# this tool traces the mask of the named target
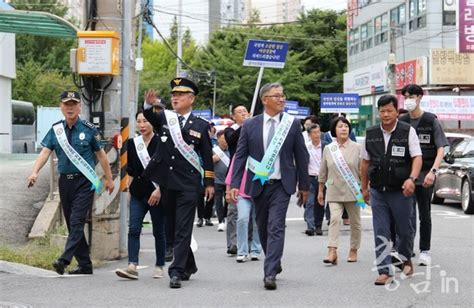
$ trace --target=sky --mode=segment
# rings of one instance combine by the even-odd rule
[[[198,43],[202,45],[207,43],[209,29],[208,22],[209,18],[207,1],[197,0],[182,0],[183,6],[183,33],[188,27],[190,30],[193,37]],[[175,14],[178,14],[178,0],[169,0],[165,1],[161,0],[154,0],[154,20],[161,33],[167,38],[169,35],[169,30]],[[307,10],[315,8],[325,9],[342,10],[347,7],[347,0],[302,0],[301,2]],[[252,0],[263,4],[260,5],[272,2],[272,0]]]

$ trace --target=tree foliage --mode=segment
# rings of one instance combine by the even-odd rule
[[[36,36],[24,34],[16,34],[16,55],[17,63],[24,64],[31,60],[41,64],[44,68],[55,69],[62,71],[69,71],[69,50],[76,44],[74,39],[57,38],[42,36]],[[62,17],[67,13],[68,9],[61,0],[13,0],[11,4],[18,10],[39,11],[44,11]]]
[[[250,107],[255,87],[259,68],[251,67],[243,67],[242,62],[248,39],[259,39],[289,42],[289,51],[284,69],[265,69],[262,83],[273,82],[281,82],[287,95],[287,99],[299,101],[300,105],[312,107],[313,113],[319,113],[319,94],[325,92],[342,92],[343,73],[346,66],[346,31],[345,14],[332,11],[313,10],[301,15],[298,22],[289,24],[279,25],[264,28],[255,26],[245,27],[228,27],[214,33],[208,44],[197,53],[192,64],[202,70],[217,70],[217,113],[229,110],[228,106],[237,103],[243,103]],[[212,86],[204,83],[201,97],[208,100],[212,97]]]

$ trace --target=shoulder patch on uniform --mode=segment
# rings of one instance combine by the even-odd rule
[[[94,124],[86,120],[83,120],[82,123],[86,126],[90,128],[94,128],[94,129],[96,128]]]
[[[211,122],[206,119],[200,116],[196,116],[196,118],[201,120],[205,122],[207,124],[209,124]]]
[[[53,126],[62,122],[64,121],[62,120],[60,120],[56,122],[51,125]]]

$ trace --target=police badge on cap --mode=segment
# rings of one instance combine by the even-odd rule
[[[79,103],[81,101],[79,93],[74,91],[66,91],[61,94],[60,98],[62,103],[69,102],[75,102]]]
[[[198,88],[194,82],[188,79],[180,77],[178,77],[171,80],[170,84],[172,93],[175,92],[192,93],[195,95],[197,95],[199,91]]]

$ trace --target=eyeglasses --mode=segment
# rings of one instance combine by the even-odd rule
[[[278,94],[274,94],[276,95],[268,95],[264,97],[268,97],[275,98],[278,100],[282,99],[285,100],[286,98],[286,96],[284,95]]]

